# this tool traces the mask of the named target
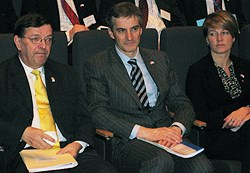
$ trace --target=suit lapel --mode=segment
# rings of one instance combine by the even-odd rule
[[[161,74],[163,69],[161,68],[161,64],[156,57],[153,57],[147,53],[141,48],[140,47],[140,52],[144,62],[146,66],[148,71],[155,83],[158,89],[158,92],[162,91],[166,89],[166,83],[162,81],[167,81],[162,77],[165,76]],[[156,104],[160,102],[159,100],[161,100],[161,95],[158,96]]]
[[[22,103],[22,104],[25,108],[26,105],[30,112],[31,111],[32,111],[33,106],[32,102],[32,98],[30,89],[28,81],[24,70],[17,56],[16,56],[15,60],[14,58],[11,66],[10,69],[11,73],[10,77],[11,76],[10,82],[11,80],[13,83],[14,90],[16,90],[21,96],[19,97],[24,98],[24,99],[26,103]]]
[[[44,67],[45,69],[45,73],[46,87],[47,93],[50,103],[52,103],[53,102],[56,97],[55,97],[57,89],[57,76],[50,64],[49,60],[48,60]],[[50,104],[52,105],[54,104]]]
[[[228,97],[228,94],[226,93],[220,77],[219,77],[216,67],[214,66],[214,62],[212,58],[211,54],[208,54],[206,59],[207,61],[207,62],[203,64],[208,64],[204,67],[205,71],[205,75],[206,75],[205,79],[207,79],[207,83],[208,83],[212,90],[217,90],[217,92],[220,92],[220,96],[227,97]]]

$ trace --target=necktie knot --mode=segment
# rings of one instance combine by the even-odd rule
[[[137,64],[136,59],[131,59],[127,62],[132,66],[137,66]]]
[[[33,70],[31,73],[35,75],[37,77],[39,74],[40,76],[40,71],[36,69],[37,70]]]

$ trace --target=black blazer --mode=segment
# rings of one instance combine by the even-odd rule
[[[18,18],[16,14],[11,0],[1,0],[0,7],[0,33],[12,33],[14,30],[14,25],[17,19]]]
[[[196,20],[206,18],[207,14],[207,11],[206,0],[178,0],[181,12],[183,12],[186,18],[187,24],[192,26],[196,26]],[[246,24],[246,20],[244,15],[242,11],[241,1],[239,0],[224,0],[225,4],[226,10],[236,15],[238,22],[240,26],[241,27]]]
[[[160,10],[161,9],[170,13],[171,15],[171,21],[169,21],[163,18],[162,19],[166,26],[166,27],[171,26],[182,26],[186,25],[186,21],[184,15],[182,14],[181,13],[178,7],[176,0],[155,0],[156,3],[158,7],[159,12]],[[99,13],[102,26],[103,25],[107,25],[106,20],[105,22],[106,16],[108,11],[112,6],[121,2],[128,2],[135,3],[135,0],[101,0],[100,5]]]
[[[46,88],[53,116],[62,134],[67,139],[68,143],[78,140],[86,142],[93,146],[93,137],[94,133],[92,123],[86,112],[82,93],[80,89],[79,82],[72,67],[58,63],[49,59],[44,66],[45,70]],[[1,99],[0,110],[0,145],[4,146],[9,157],[22,150],[25,145],[25,142],[19,142],[26,127],[31,126],[33,115],[33,107],[31,93],[27,78],[23,68],[17,55],[15,57],[4,62],[0,66],[0,90],[1,94],[0,101]],[[53,77],[55,81],[52,80]]]
[[[54,31],[60,31],[60,20],[57,2],[57,0],[23,0],[22,3],[22,8],[21,13],[22,15],[31,12],[36,12],[41,14],[45,16],[51,23]],[[79,22],[84,25],[83,19],[93,14],[97,23],[88,27],[91,29],[95,29],[98,27],[99,23],[99,19],[96,8],[96,1],[92,0],[74,0],[74,2],[79,19]]]
[[[230,58],[233,62],[236,76],[241,86],[242,90],[241,96],[235,99],[231,99],[230,94],[226,93],[223,85],[215,67],[212,58],[211,54],[208,55],[202,58],[202,59],[190,66],[187,77],[186,82],[186,91],[187,95],[190,99],[192,101],[197,118],[201,120],[206,121],[209,129],[221,129],[223,123],[223,119],[233,111],[243,106],[250,105],[250,61],[236,57],[231,54]]]

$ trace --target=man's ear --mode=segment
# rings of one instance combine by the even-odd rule
[[[109,26],[108,28],[108,32],[109,36],[113,39],[115,39],[114,36],[113,32]]]
[[[16,34],[14,37],[14,42],[16,46],[19,51],[21,50],[21,46],[20,43],[21,45],[20,41],[21,43],[21,38],[19,38]]]

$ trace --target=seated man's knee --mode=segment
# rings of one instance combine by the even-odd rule
[[[153,155],[152,155],[151,159],[145,160],[142,164],[142,166],[141,172],[143,172],[142,170],[153,170],[149,172],[166,172],[166,169],[169,173],[173,172],[174,168],[174,163],[173,159],[171,155],[164,151],[159,151],[161,152],[158,152]],[[149,171],[145,171],[147,172]]]

